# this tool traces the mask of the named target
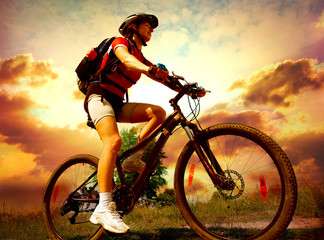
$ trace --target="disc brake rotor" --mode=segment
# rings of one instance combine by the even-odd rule
[[[231,190],[224,189],[220,187],[217,187],[219,194],[226,199],[236,199],[240,197],[243,194],[245,186],[244,180],[241,174],[234,170],[225,170],[224,172],[226,181],[232,181],[235,185],[233,189]]]

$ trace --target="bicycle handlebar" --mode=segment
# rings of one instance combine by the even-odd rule
[[[166,83],[173,89],[176,90],[181,90],[178,92],[182,92],[185,94],[190,96],[191,98],[196,99],[202,97],[204,97],[207,92],[211,92],[207,90],[206,90],[202,87],[198,87],[198,83],[189,83],[181,76],[175,75],[173,71],[172,74],[174,75],[168,77],[169,82]],[[182,80],[186,82],[186,84],[181,84],[179,80]]]
[[[174,109],[176,111],[181,112],[181,111],[178,105],[178,101],[185,95],[189,95],[192,99],[196,99],[205,96],[206,93],[211,91],[208,91],[201,87],[200,86],[199,88],[197,83],[188,83],[183,77],[176,75],[172,72],[173,76],[168,76],[167,81],[164,82],[172,89],[176,91],[178,91],[178,93],[174,98],[169,101],[171,105]],[[181,84],[179,80],[182,80],[186,82],[186,84]]]

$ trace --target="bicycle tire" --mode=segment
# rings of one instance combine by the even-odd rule
[[[264,240],[277,239],[287,228],[293,216],[297,201],[297,184],[295,174],[287,156],[277,143],[264,133],[254,128],[240,124],[219,124],[203,130],[200,136],[200,145],[207,140],[215,157],[225,171],[227,177],[235,182],[235,189],[228,191],[214,185],[204,177],[208,176],[204,168],[199,168],[199,160],[190,142],[185,146],[180,155],[176,167],[174,181],[177,203],[181,213],[188,224],[201,238],[210,240],[223,239],[247,239]],[[250,149],[251,153],[247,155],[243,154]],[[237,143],[243,145],[233,146]],[[242,146],[240,152],[238,146]],[[212,186],[208,189],[210,182]]]
[[[68,212],[62,216],[62,205],[66,206],[64,201],[74,190],[81,182],[85,180],[87,176],[97,169],[99,159],[91,155],[82,154],[71,157],[67,159],[54,170],[46,186],[43,199],[43,211],[46,229],[50,238],[55,240],[60,239],[84,239],[95,240],[104,238],[105,230],[101,227],[94,225],[88,221],[91,214],[90,204],[93,210],[94,208],[93,204],[87,203],[76,204],[78,210],[81,209],[78,217],[72,221],[68,219],[74,211]],[[77,221],[79,218],[83,218],[84,222],[79,224],[72,223],[73,221]],[[84,174],[81,180],[81,175],[78,174]],[[92,180],[91,184],[97,180]]]

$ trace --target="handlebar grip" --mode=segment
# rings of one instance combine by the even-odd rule
[[[183,89],[183,85],[180,83],[178,79],[173,76],[168,76],[166,82],[165,80],[165,84],[166,84],[173,90],[181,90]]]
[[[188,95],[194,99],[199,98],[205,96],[207,92],[211,92],[206,90],[202,87],[198,87],[198,83],[190,83],[184,84],[186,85],[181,84],[179,80],[184,80],[184,78],[173,73],[172,71],[173,76],[170,75],[168,76],[166,81],[165,82],[171,89],[176,90],[182,91],[184,94]]]
[[[173,81],[178,81],[178,79],[173,76],[169,75],[167,77],[168,80]]]

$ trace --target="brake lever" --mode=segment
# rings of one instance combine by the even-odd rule
[[[180,76],[175,74],[173,70],[172,73],[173,77],[179,80],[184,80],[184,77]]]

